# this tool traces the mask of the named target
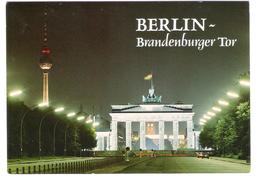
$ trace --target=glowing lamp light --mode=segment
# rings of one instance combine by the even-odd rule
[[[11,97],[15,97],[21,95],[23,92],[20,90],[15,90],[9,93],[10,98]]]
[[[240,96],[236,93],[234,92],[229,92],[231,91],[227,92],[227,95],[232,98],[238,98]]]
[[[74,112],[70,112],[72,113],[68,113],[67,116],[68,117],[72,117],[76,115],[76,113]]]
[[[88,119],[86,122],[87,124],[88,122],[88,124],[93,122],[93,120],[92,119]]]
[[[201,125],[205,125],[205,123],[203,122],[198,123]]]
[[[214,106],[213,108],[212,106],[212,110],[214,110],[216,112],[221,112],[221,108]]]
[[[200,122],[204,122],[204,123],[208,121],[206,120],[202,118],[201,117]]]
[[[133,137],[134,141],[138,141],[139,138],[136,136]]]
[[[46,55],[50,54],[50,49],[46,47],[41,50],[42,54],[46,54]]]
[[[206,113],[211,116],[215,116],[216,114],[213,112],[210,111]]]
[[[78,116],[80,117],[77,117],[78,122],[79,121],[84,119],[86,117],[82,116]]]
[[[208,120],[212,118],[209,116],[205,115],[203,116],[205,119],[209,119]]]
[[[247,80],[241,80],[239,81],[240,85],[249,87],[250,86],[250,82]]]
[[[54,110],[56,112],[60,112],[64,111],[64,107],[59,107]]]
[[[99,122],[95,122],[94,124],[93,122],[93,127],[95,127],[99,125]]]
[[[45,102],[41,102],[43,103],[38,104],[38,107],[47,107],[49,104]]]
[[[230,104],[228,102],[223,100],[219,100],[218,102],[219,104],[224,106],[228,106]]]

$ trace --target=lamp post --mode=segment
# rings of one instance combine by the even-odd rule
[[[55,157],[56,147],[56,128],[59,122],[59,118],[55,123],[53,131],[53,154]],[[62,107],[58,108],[54,111],[56,112],[59,112],[64,111],[64,108]]]
[[[26,115],[30,110],[32,108],[28,108],[30,109],[28,110],[25,112],[24,112],[20,121],[20,157],[22,158],[23,147],[22,144],[22,135],[23,127],[22,129],[23,120]],[[8,96],[12,98],[18,97],[19,96],[23,93],[22,90],[21,90],[17,89],[19,90],[14,90],[9,92]],[[34,107],[35,106],[31,107],[34,108]]]
[[[41,158],[41,129],[43,121],[48,115],[49,112],[53,112],[53,110],[49,110],[51,111],[47,111],[43,117],[42,117],[40,121],[38,133],[39,135],[38,134],[39,137],[39,141],[38,139],[39,143],[39,158]],[[64,110],[64,108],[62,107],[60,107],[55,109],[54,108],[54,112],[60,112]]]
[[[44,103],[39,103],[41,104],[35,105],[29,108],[29,110],[25,111],[20,120],[20,155],[22,159],[23,153],[23,123],[26,116],[32,109],[32,111],[34,110],[38,107],[44,107],[48,105]]]
[[[64,135],[64,155],[66,155],[67,147],[67,131],[69,127],[70,124],[69,123],[66,127]],[[68,118],[73,117],[77,114],[74,112],[70,112],[72,113],[68,113],[67,116]]]
[[[64,137],[64,156],[66,156],[67,148],[67,131],[69,127],[69,123],[66,127]]]
[[[70,124],[69,123],[66,127],[64,135],[64,155],[66,155],[67,151],[67,132],[69,128]],[[75,119],[78,121],[82,121],[81,120],[85,119],[85,116],[79,116]],[[69,113],[68,112],[67,117],[73,117],[77,114],[73,112]],[[76,138],[74,138],[74,142],[76,143]],[[75,131],[74,133],[76,133]]]

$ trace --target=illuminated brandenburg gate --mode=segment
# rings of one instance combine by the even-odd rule
[[[153,86],[149,91],[148,97],[143,97],[143,103],[139,105],[112,105],[112,111],[110,114],[112,121],[110,127],[111,131],[110,136],[110,150],[118,150],[118,123],[121,122],[125,123],[125,143],[126,147],[130,147],[132,150],[132,123],[136,122],[140,123],[139,138],[140,144],[140,148],[144,150],[147,149],[146,145],[147,129],[149,124],[158,123],[158,135],[154,135],[159,141],[158,145],[160,150],[165,150],[165,122],[172,122],[172,136],[171,134],[172,149],[176,151],[179,146],[179,122],[183,121],[187,123],[187,131],[186,136],[187,148],[194,148],[194,135],[193,128],[194,130],[193,119],[194,113],[192,110],[193,105],[183,104],[161,104],[161,96],[155,96]]]

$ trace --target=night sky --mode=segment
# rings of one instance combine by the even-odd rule
[[[147,95],[150,84],[142,79],[147,74],[153,71],[156,94],[162,95],[162,103],[172,103],[179,101],[190,104],[194,104],[195,119],[196,123],[204,112],[213,106],[218,98],[224,95],[226,91],[233,87],[241,73],[248,72],[249,68],[249,23],[248,4],[244,2],[219,2],[215,3],[183,2],[155,2],[145,3],[139,2],[104,3],[98,2],[60,3],[48,3],[49,12],[48,17],[48,44],[52,51],[51,57],[54,64],[49,76],[49,96],[52,105],[64,105],[67,110],[77,111],[81,103],[85,111],[99,113],[108,120],[112,104],[142,103],[141,95]],[[41,101],[42,95],[42,74],[38,64],[40,56],[44,3],[32,3],[7,3],[7,90],[21,88],[26,92],[22,98],[29,106]],[[154,38],[159,37],[164,38],[166,33],[158,32],[136,32],[136,18],[169,18],[176,17],[181,18],[190,17],[197,18],[206,17],[208,22],[216,24],[215,28],[208,29],[204,32],[198,32],[186,33],[191,38],[213,38],[219,36],[227,36],[238,39],[237,46],[230,48],[211,47],[199,52],[196,48],[136,48],[136,37]],[[173,37],[179,34],[172,32]]]

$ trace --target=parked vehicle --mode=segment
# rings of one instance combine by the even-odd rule
[[[209,159],[209,154],[206,152],[197,152],[196,155],[197,153],[197,158],[203,158],[201,159],[205,158]]]

